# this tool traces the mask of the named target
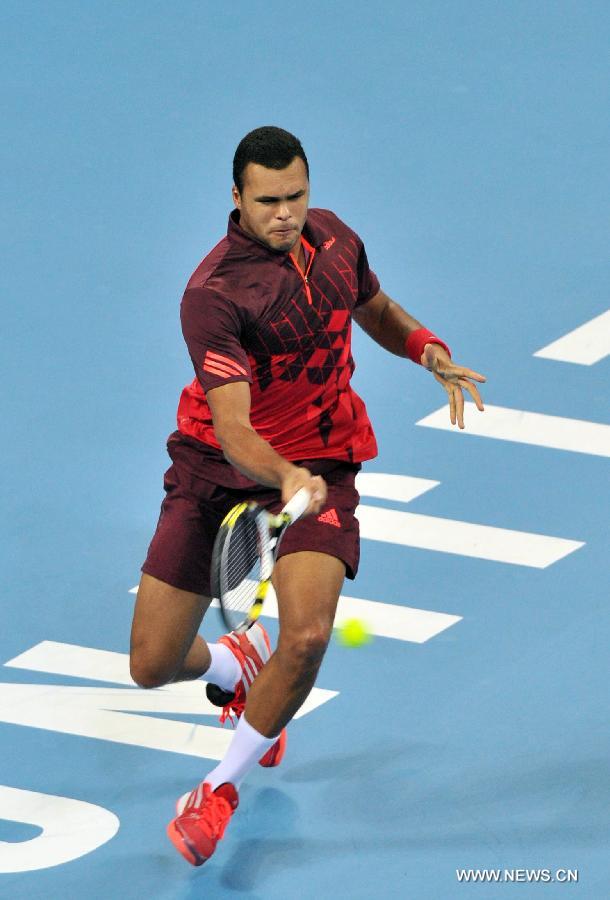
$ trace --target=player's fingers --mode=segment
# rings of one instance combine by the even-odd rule
[[[312,499],[322,502],[326,500],[327,494],[327,485],[324,479],[320,476],[312,476],[310,488],[312,495]]]
[[[461,378],[470,379],[480,382],[486,382],[487,377],[468,368],[456,365],[452,363],[446,363],[444,362],[437,365],[435,371],[442,375],[448,381],[455,383]]]
[[[455,393],[450,386],[448,388],[450,419],[452,425],[456,425],[456,408]]]
[[[326,484],[324,480],[321,476],[313,476],[307,468],[303,467],[295,467],[289,472],[282,485],[281,491],[283,504],[287,504],[301,488],[305,488],[309,494],[310,500],[304,515],[316,512],[326,499]]]
[[[308,512],[313,513],[318,513],[326,501],[327,497],[327,484],[321,476],[313,476],[311,479],[310,484],[307,486],[311,494],[311,499]]]
[[[464,429],[464,400],[463,393],[460,387],[456,386],[454,390],[456,408],[457,420],[458,427],[461,429]]]
[[[456,423],[456,411],[453,385],[444,377],[437,372],[433,372],[433,376],[438,383],[441,384],[446,391],[448,396],[449,402],[450,421],[454,426]]]
[[[484,411],[484,407],[482,399],[478,390],[475,386],[465,379],[460,379],[459,382],[460,386],[468,391],[475,403],[479,411]]]
[[[458,382],[454,383],[438,373],[434,373],[434,376],[439,383],[443,385],[448,394],[450,419],[452,425],[458,424],[459,428],[464,430],[464,422],[463,418],[464,408],[464,401],[463,394]]]
[[[442,385],[449,395],[451,392],[452,384],[455,380],[451,377],[449,377],[444,373],[433,372],[433,376],[438,383]]]
[[[464,367],[457,367],[460,369],[459,374],[460,377],[467,378],[483,383],[487,381],[486,376]]]

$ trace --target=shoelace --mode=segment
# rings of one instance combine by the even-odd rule
[[[224,798],[216,794],[206,785],[204,788],[204,797],[201,806],[197,808],[191,808],[186,812],[194,813],[208,826],[213,837],[220,839],[223,835],[232,813],[232,809],[228,801]]]
[[[243,689],[241,689],[230,702],[223,707],[219,720],[222,726],[228,718],[234,728],[236,725],[236,720],[244,713],[246,699],[243,695],[242,697]],[[235,715],[235,720],[232,716]]]

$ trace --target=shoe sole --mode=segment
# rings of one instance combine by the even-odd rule
[[[201,857],[192,845],[178,830],[175,824],[175,820],[172,820],[167,827],[167,834],[170,840],[178,852],[193,866],[201,866],[210,857]]]

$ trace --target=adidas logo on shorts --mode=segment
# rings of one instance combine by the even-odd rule
[[[340,528],[341,524],[337,514],[335,508],[331,508],[331,509],[323,513],[317,517],[317,521],[334,526]]]

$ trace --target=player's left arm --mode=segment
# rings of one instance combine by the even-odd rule
[[[475,382],[484,383],[487,377],[466,367],[454,363],[446,345],[386,294],[380,290],[372,299],[356,307],[353,312],[353,317],[360,327],[382,347],[398,356],[407,357],[427,368],[448,393],[451,423],[464,429],[464,389],[469,393],[479,411],[484,411],[484,406]]]

